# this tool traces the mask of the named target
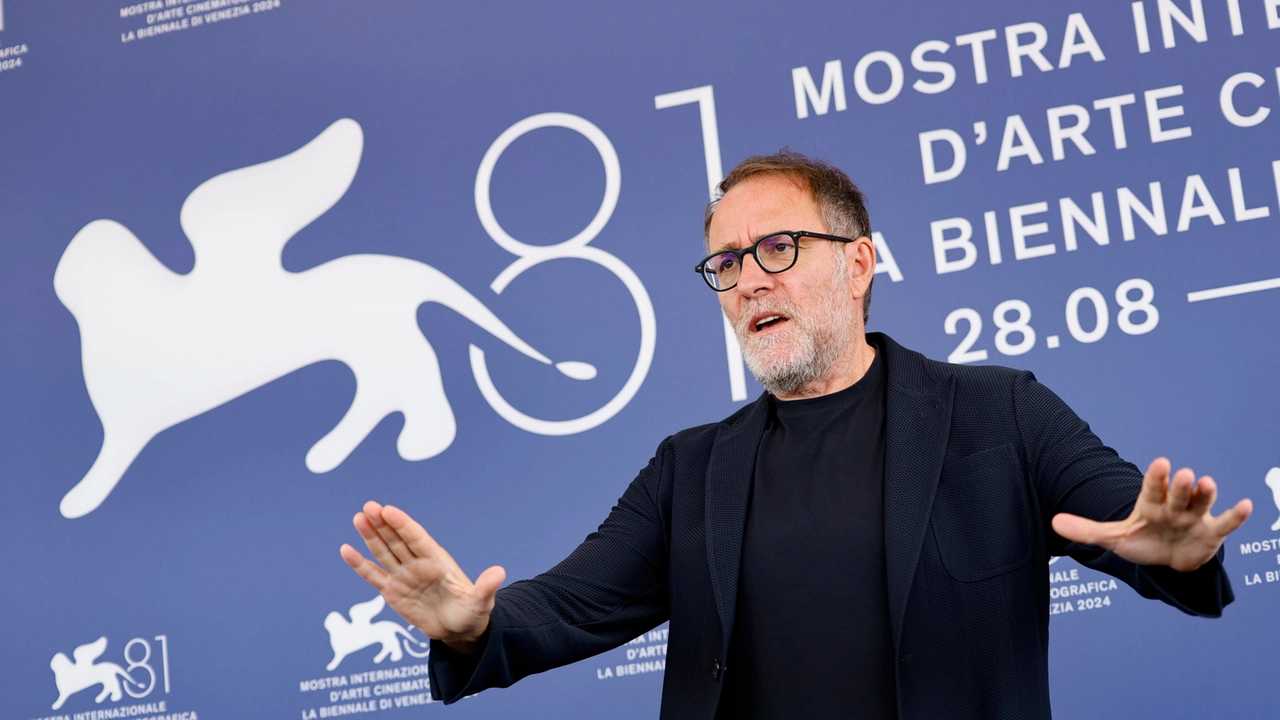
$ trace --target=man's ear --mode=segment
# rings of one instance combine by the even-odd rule
[[[845,245],[846,259],[851,281],[861,294],[865,293],[865,289],[870,285],[876,267],[876,253],[873,241],[869,237],[863,236]]]

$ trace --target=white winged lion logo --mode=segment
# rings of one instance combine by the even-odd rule
[[[1273,500],[1278,510],[1280,510],[1280,467],[1273,467],[1267,473],[1264,480],[1273,493]],[[1272,531],[1280,530],[1280,519],[1277,519],[1271,526]]]
[[[401,625],[389,620],[371,622],[385,607],[385,600],[380,594],[372,600],[355,604],[349,609],[350,621],[337,611],[330,612],[323,623],[329,634],[331,647],[335,655],[326,668],[330,671],[336,669],[345,657],[357,651],[376,644],[381,644],[381,649],[374,659],[374,663],[380,663],[389,656],[392,662],[399,662],[403,657],[400,643],[410,655],[421,658],[429,655],[429,644],[415,638]]]
[[[51,709],[58,710],[71,695],[97,685],[102,685],[102,691],[95,697],[95,702],[100,703],[108,697],[114,702],[123,698],[121,680],[135,686],[140,686],[122,667],[112,662],[94,663],[105,651],[108,641],[104,635],[96,641],[79,646],[73,650],[74,663],[62,652],[56,653],[49,664],[55,675],[55,684],[60,694]]]
[[[81,334],[82,362],[87,391],[105,430],[102,449],[86,475],[63,498],[59,508],[65,517],[78,518],[98,508],[148,442],[160,432],[310,364],[334,358],[348,364],[358,381],[354,400],[342,420],[306,453],[306,467],[318,473],[337,468],[387,414],[402,411],[405,423],[396,443],[401,458],[418,461],[438,455],[451,444],[457,431],[435,353],[418,328],[416,310],[424,302],[441,302],[528,357],[547,364],[551,361],[519,338],[477,298],[439,270],[413,259],[373,254],[346,255],[300,273],[284,270],[280,256],[289,239],[339,202],[353,181],[363,150],[363,132],[356,121],[342,118],[298,150],[280,158],[218,175],[197,187],[181,206],[180,223],[195,252],[195,267],[186,275],[169,271],[124,225],[105,219],[88,223],[69,243],[53,277],[57,296],[76,318]],[[595,371],[584,363],[564,362],[555,366],[571,378],[588,379]]]

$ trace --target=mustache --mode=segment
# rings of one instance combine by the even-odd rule
[[[740,308],[738,318],[733,324],[735,332],[741,342],[750,337],[750,324],[752,317],[760,313],[777,313],[785,315],[802,326],[804,315],[795,304],[788,300],[777,296],[746,301]]]

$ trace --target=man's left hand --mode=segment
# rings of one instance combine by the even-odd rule
[[[1132,562],[1141,565],[1164,565],[1183,572],[1195,570],[1215,556],[1227,535],[1241,526],[1252,513],[1252,500],[1244,499],[1216,518],[1209,513],[1217,497],[1216,483],[1207,475],[1196,482],[1194,473],[1188,468],[1181,469],[1168,481],[1171,465],[1168,459],[1158,458],[1151,463],[1131,515],[1123,521],[1099,522],[1066,513],[1056,514],[1052,520],[1053,530],[1069,541],[1103,547]]]

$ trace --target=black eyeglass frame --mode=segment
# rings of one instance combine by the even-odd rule
[[[853,239],[820,233],[804,231],[778,231],[763,236],[749,246],[740,250],[727,249],[718,251],[709,255],[697,264],[695,270],[704,280],[711,289],[717,292],[723,292],[733,289],[738,283],[720,289],[714,285],[707,273],[707,263],[715,257],[728,253],[735,255],[741,266],[744,262],[745,256],[749,254],[755,259],[758,267],[765,272],[771,274],[779,274],[792,268],[798,260],[800,249],[800,238],[806,237],[837,242],[847,243],[856,242]],[[795,253],[791,262],[787,267],[777,270],[769,270],[760,260],[758,253],[758,248],[764,241],[782,235],[789,236],[795,244]]]

